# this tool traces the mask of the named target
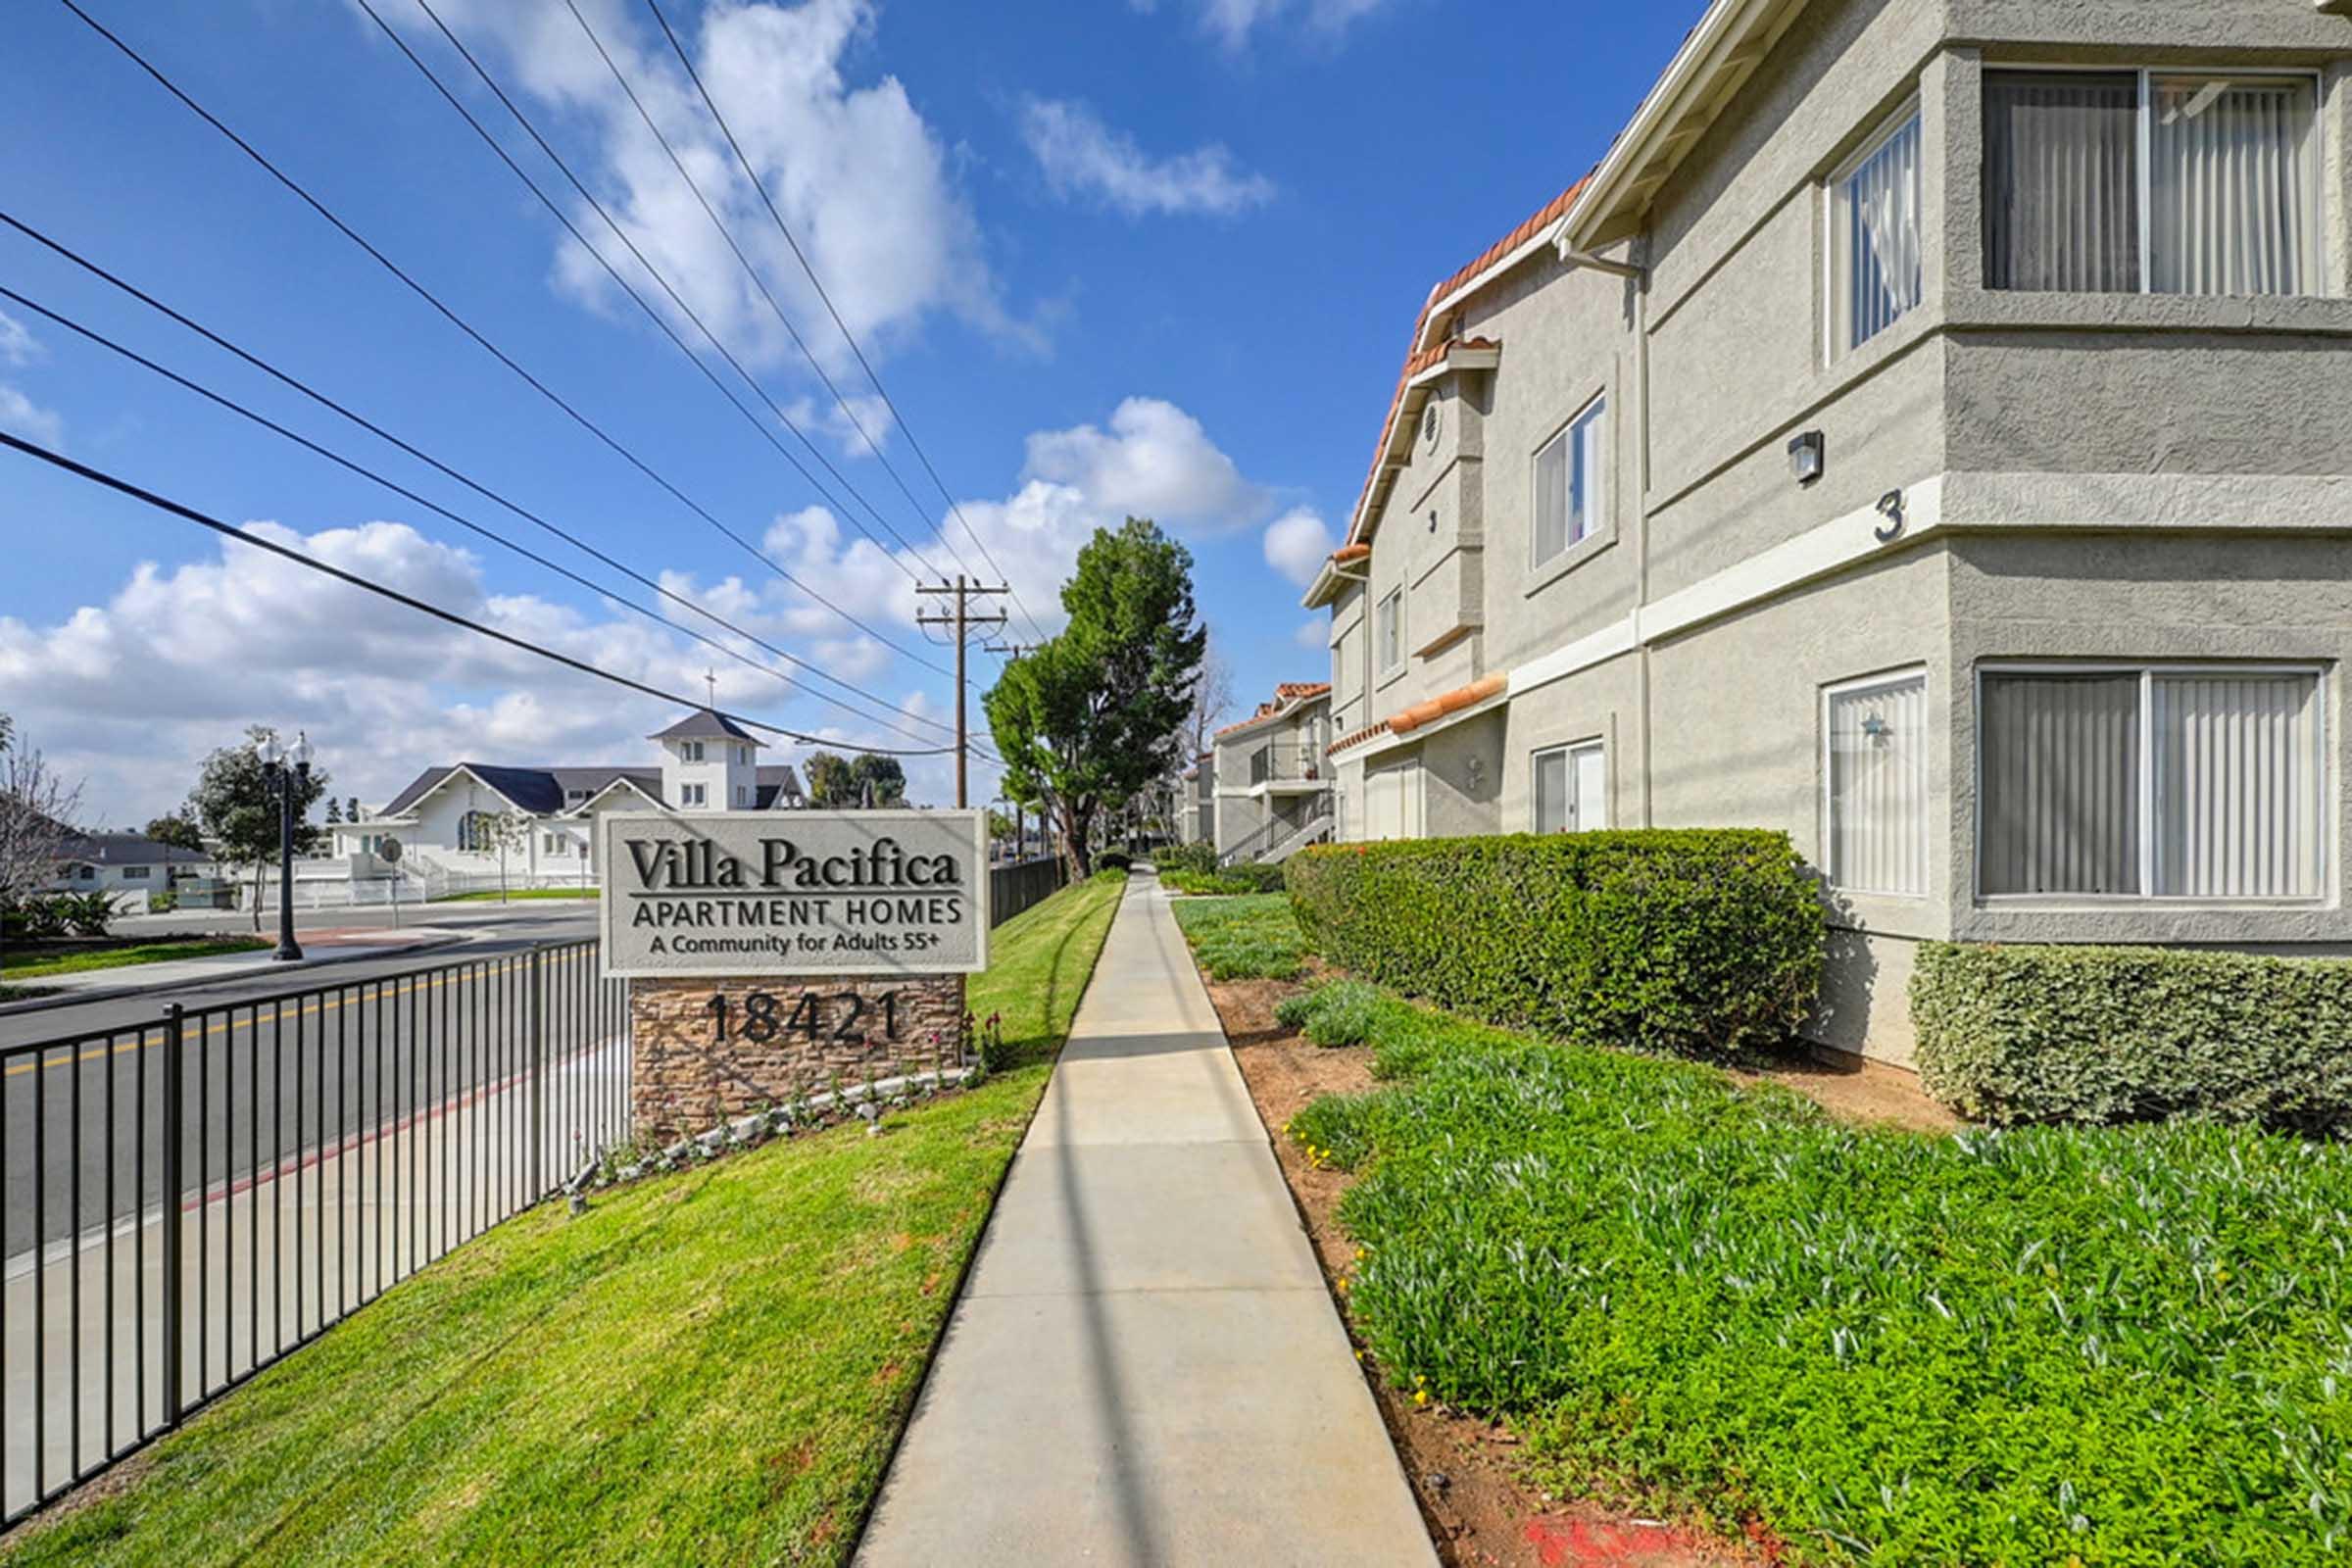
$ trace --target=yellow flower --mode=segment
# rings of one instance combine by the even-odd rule
[[[1349,1280],[1343,1275],[1336,1282],[1337,1289],[1344,1294],[1349,1290]]]
[[[1414,1395],[1414,1402],[1417,1406],[1424,1405],[1428,1402],[1429,1396],[1426,1390],[1417,1390]]]

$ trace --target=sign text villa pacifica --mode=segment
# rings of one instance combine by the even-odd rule
[[[923,1071],[952,1071],[966,1060],[964,976],[987,964],[989,888],[984,818],[976,812],[612,813],[599,823],[604,961],[608,974],[629,978],[636,1046],[632,1088],[639,1127],[665,1133],[700,1132],[729,1117],[835,1088]]]

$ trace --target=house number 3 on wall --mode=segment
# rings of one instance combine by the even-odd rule
[[[734,1031],[751,1044],[766,1044],[789,1030],[802,1032],[810,1043],[824,1037],[826,1013],[835,1014],[829,1039],[861,1046],[870,1040],[864,1030],[871,1013],[878,1010],[885,1040],[899,1041],[899,992],[884,993],[873,1004],[863,996],[849,992],[825,997],[813,992],[801,992],[788,1015],[784,1010],[785,998],[757,990],[745,996],[739,1011],[725,993],[714,993],[704,1009],[713,1020],[713,1043],[725,1045]]]

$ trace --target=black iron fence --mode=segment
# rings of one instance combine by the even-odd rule
[[[1062,887],[1067,881],[1067,867],[1060,856],[1048,857],[996,865],[991,870],[991,894],[990,910],[992,926],[1001,924],[1038,904]]]
[[[6,1408],[0,1497],[6,1526],[160,1435],[423,1265],[549,1195],[630,1131],[628,1013],[624,983],[601,979],[595,943],[572,942],[354,983],[168,1011],[155,1022],[0,1049],[0,1386]]]

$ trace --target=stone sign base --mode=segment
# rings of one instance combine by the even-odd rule
[[[659,1137],[691,1136],[739,1116],[827,1091],[912,1073],[955,1070],[966,1062],[975,1044],[968,1037],[964,976],[837,977],[764,976],[723,979],[638,979],[630,982],[634,1052],[631,1090],[636,1128]]]

